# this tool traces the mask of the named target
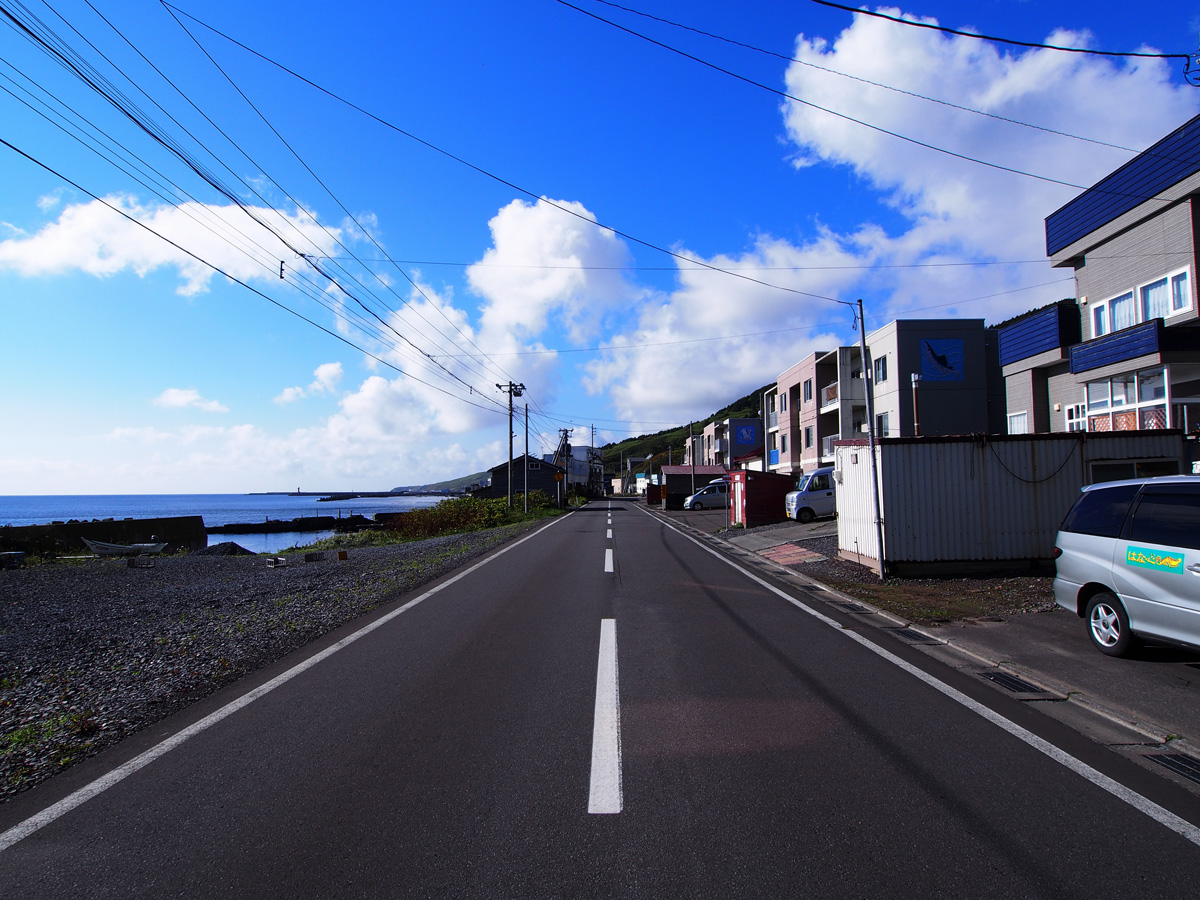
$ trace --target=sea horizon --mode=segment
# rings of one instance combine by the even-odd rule
[[[268,520],[282,521],[319,516],[347,517],[353,515],[372,517],[377,513],[390,513],[431,506],[445,499],[445,495],[394,494],[324,501],[317,499],[328,494],[263,493],[253,494],[74,494],[0,495],[0,527],[40,525],[77,521],[166,518],[201,515],[206,528],[232,524],[251,524]],[[329,531],[304,531],[298,532],[209,535],[209,543],[232,540],[255,552],[274,552],[299,543],[309,543],[334,533]]]

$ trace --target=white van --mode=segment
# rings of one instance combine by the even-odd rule
[[[836,513],[834,474],[834,467],[823,467],[801,477],[796,491],[787,494],[785,500],[785,511],[788,518],[804,523],[811,522],[814,518],[831,516]]]
[[[1084,619],[1093,644],[1101,652],[1114,657],[1128,655],[1142,637],[1200,648],[1200,479],[1195,476],[1169,476],[1093,484],[1085,487],[1061,525],[1055,545],[1056,575],[1053,585],[1056,603]]]

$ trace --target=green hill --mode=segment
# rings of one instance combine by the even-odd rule
[[[446,481],[426,485],[398,487],[391,489],[396,492],[405,491],[413,493],[427,492],[434,493],[443,491],[460,492],[470,485],[478,484],[488,481],[489,473],[485,471]]]
[[[678,464],[682,461],[683,451],[688,433],[687,424],[679,427],[623,440],[600,448],[604,458],[606,474],[616,474],[620,467],[622,457],[652,457],[650,464],[652,469],[657,469],[670,460]],[[699,435],[704,427],[714,421],[729,418],[758,418],[762,392],[771,388],[774,384],[768,384],[733,402],[703,419],[693,423],[693,433]],[[635,468],[639,471],[646,471],[646,464],[640,463]]]

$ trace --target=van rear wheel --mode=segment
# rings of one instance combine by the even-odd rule
[[[1137,640],[1130,629],[1128,616],[1120,600],[1114,593],[1102,592],[1093,596],[1088,603],[1085,615],[1089,635],[1095,647],[1104,654],[1115,657],[1127,656],[1137,645]]]

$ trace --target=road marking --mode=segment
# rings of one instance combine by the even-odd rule
[[[588,812],[592,814],[616,814],[622,811],[622,792],[619,695],[615,619],[602,619],[601,625],[594,722]]]
[[[614,572],[614,560],[612,548],[606,548],[605,555],[604,570],[606,573],[610,573]]]
[[[666,521],[666,526],[771,592],[901,669],[1030,746],[1193,843],[1200,847],[1200,828],[1101,772],[926,672],[896,656],[856,631],[844,628],[840,623],[795,598],[734,562]]]
[[[608,529],[607,530],[607,539],[612,539],[612,529],[610,528]]]
[[[52,805],[0,834],[0,853],[108,789],[197,735],[277,688],[434,595],[531,539],[566,518],[564,516],[501,549],[325,649],[303,661],[255,689],[243,695]]]

